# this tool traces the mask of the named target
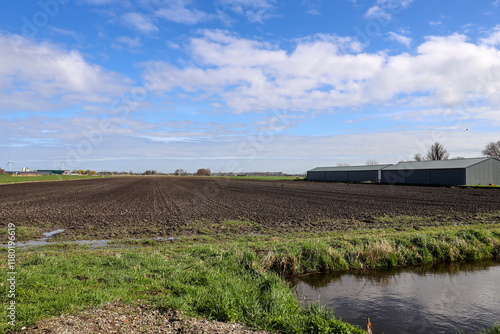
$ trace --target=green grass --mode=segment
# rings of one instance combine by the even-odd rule
[[[336,233],[270,236],[226,237],[222,241],[215,236],[197,236],[180,238],[167,244],[151,240],[116,242],[113,248],[92,249],[72,244],[58,244],[40,248],[35,251],[17,249],[17,327],[27,326],[42,318],[50,317],[69,312],[73,313],[87,307],[97,307],[107,302],[116,301],[131,303],[139,299],[160,308],[177,309],[193,316],[200,316],[223,321],[236,321],[256,328],[287,333],[364,333],[358,329],[335,318],[333,313],[315,305],[304,306],[300,304],[284,277],[298,274],[359,268],[377,268],[437,262],[445,262],[499,257],[500,249],[500,224],[485,225],[423,228],[418,231],[371,230]],[[6,288],[7,267],[3,260],[0,272],[0,299],[7,302]],[[226,221],[221,226],[240,226],[247,223],[242,221]],[[7,303],[3,302],[0,317],[5,319]],[[0,333],[8,329],[6,322],[0,322]],[[83,281],[73,278],[79,275],[86,277]],[[2,256],[6,256],[6,249],[1,249]]]
[[[23,226],[18,226],[16,229],[16,239],[29,240],[37,239],[43,236],[42,231],[39,227]],[[8,242],[7,241],[8,235],[8,228],[6,227],[0,229],[0,239],[4,243]]]
[[[459,188],[493,188],[500,189],[500,185],[460,185]]]
[[[228,220],[216,222],[212,222],[203,218],[198,220],[190,221],[180,228],[181,232],[186,231],[191,233],[195,233],[201,235],[206,235],[224,237],[222,236],[231,235],[242,234],[246,232],[251,234],[251,231],[263,231],[261,224],[243,220]]]
[[[61,181],[74,180],[94,178],[101,178],[104,176],[96,176],[74,175],[52,175],[30,176],[14,176],[6,174],[2,174],[4,175],[0,175],[0,184],[20,183],[25,182],[31,182],[54,181]]]
[[[479,333],[480,334],[500,334],[500,322],[490,329],[486,329]]]

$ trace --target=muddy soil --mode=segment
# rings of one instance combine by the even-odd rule
[[[298,231],[329,231],[362,228],[369,228],[435,225],[500,222],[500,190],[362,184],[323,183],[302,181],[266,181],[217,178],[175,177],[154,176],[150,177],[121,177],[62,182],[29,183],[5,185],[0,187],[0,228],[5,228],[9,222],[25,227],[40,229],[40,233],[60,229],[66,230],[56,236],[55,240],[165,237],[198,234],[215,234],[284,233]]]

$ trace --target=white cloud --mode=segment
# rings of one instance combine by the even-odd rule
[[[124,24],[130,25],[135,29],[145,33],[154,32],[159,30],[154,24],[150,17],[142,13],[136,12],[129,12],[121,16]]]
[[[395,41],[404,45],[407,47],[410,47],[412,40],[412,38],[402,35],[392,32],[388,32],[387,35],[388,35],[390,40]]]
[[[190,39],[193,62],[183,69],[164,62],[149,63],[157,70],[153,77],[145,77],[151,89],[168,92],[177,87],[195,96],[202,93],[222,102],[236,112],[265,111],[283,108],[306,111],[322,111],[345,107],[358,107],[365,104],[408,104],[428,106],[453,106],[472,99],[499,103],[500,76],[500,55],[496,49],[471,43],[462,34],[443,37],[430,37],[416,48],[416,54],[411,55],[406,53],[392,56],[380,53],[347,53],[341,38],[312,37],[298,41],[294,50],[288,52],[270,44],[238,37],[222,31],[206,31],[202,37]]]
[[[86,61],[78,51],[69,51],[49,43],[35,43],[18,35],[6,36],[0,35],[0,93],[0,110],[6,111],[25,110],[53,110],[71,103],[104,103],[111,102],[113,96],[121,95],[128,90],[131,84],[130,80]]]
[[[52,31],[58,34],[71,37],[77,41],[81,41],[82,39],[75,31],[59,28],[52,26],[47,27]]]
[[[188,2],[185,0],[172,0],[167,2],[167,6],[159,9],[155,12],[155,15],[173,22],[187,24],[195,24],[205,20],[215,17],[204,12],[194,8],[187,8]]]
[[[480,41],[483,45],[492,47],[500,45],[500,25],[498,25],[492,29],[489,33],[489,36],[480,40]]]
[[[402,10],[407,8],[414,0],[377,0],[373,6],[369,8],[365,14],[365,18],[370,19],[382,19],[387,21],[391,20],[393,16],[401,12]]]
[[[126,48],[129,50],[133,50],[138,48],[142,46],[142,44],[140,39],[137,35],[134,39],[128,36],[119,36],[111,45],[111,47],[116,48],[114,49],[122,50]]]
[[[434,26],[442,25],[443,24],[442,21],[429,21],[429,23],[428,21],[429,25]]]
[[[318,16],[316,15],[321,15],[321,13],[316,9],[310,9],[305,12],[307,13],[309,13],[307,14]]]
[[[369,19],[374,18],[382,18],[386,20],[390,20],[392,17],[392,15],[387,11],[381,7],[376,5],[371,7],[367,10],[367,11],[364,16]]]
[[[272,17],[275,6],[276,0],[219,0],[220,5],[222,10],[229,10],[235,13],[240,15],[244,15],[252,22],[258,22],[262,23],[266,19]]]
[[[320,11],[319,10],[321,4],[319,1],[315,0],[302,0],[300,4],[307,7],[306,13],[310,14],[311,15],[321,15]]]

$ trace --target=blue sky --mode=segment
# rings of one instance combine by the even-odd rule
[[[478,157],[487,142],[500,140],[500,48],[499,0],[477,1],[455,0],[289,0],[151,0],[129,1],[105,0],[42,0],[6,3],[0,15],[0,158],[7,162],[10,155],[16,169],[27,166],[33,169],[57,168],[63,161],[66,168],[77,169],[140,171],[148,169],[171,172],[179,168],[194,171],[198,168],[209,168],[213,171],[279,171],[299,173],[317,166],[334,166],[340,163],[363,164],[368,160],[390,163],[411,159],[415,153],[423,153],[435,140],[443,143],[453,157]]]

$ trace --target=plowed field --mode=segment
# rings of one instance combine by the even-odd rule
[[[500,191],[495,190],[355,184],[322,183],[299,181],[260,181],[217,178],[161,177],[121,177],[74,181],[13,184],[0,186],[0,227],[4,228],[10,221],[19,226],[37,227],[42,232],[58,229],[67,230],[56,238],[72,239],[76,238],[161,237],[196,234],[280,233],[299,231],[326,231],[356,228],[377,228],[389,225],[396,227],[403,225],[417,227],[425,225],[499,221],[498,215],[489,215],[500,210]]]

